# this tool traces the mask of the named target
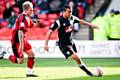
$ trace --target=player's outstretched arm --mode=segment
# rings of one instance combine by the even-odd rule
[[[98,26],[95,25],[91,23],[81,19],[78,21],[80,21],[80,25],[81,24],[87,25],[93,28],[97,28],[98,30]]]
[[[53,31],[51,30],[49,30],[46,36],[45,45],[44,49],[47,51],[49,50],[48,47],[48,43],[50,38]]]

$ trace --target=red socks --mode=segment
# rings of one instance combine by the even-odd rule
[[[32,69],[34,64],[34,58],[32,58],[28,57],[27,66],[28,68]],[[13,62],[13,63],[17,63],[17,59],[14,55],[10,55],[9,58],[9,60]]]
[[[34,58],[32,58],[28,57],[27,66],[28,68],[32,69],[34,64]]]

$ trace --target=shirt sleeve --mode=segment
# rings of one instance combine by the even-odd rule
[[[74,21],[74,23],[79,23],[80,21],[80,19],[78,17],[74,16],[72,16]]]
[[[60,22],[61,21],[57,20],[51,25],[50,30],[55,31],[56,29],[60,27]]]
[[[19,30],[25,30],[25,26],[26,28],[25,23],[25,16],[23,15],[24,16],[19,16]]]

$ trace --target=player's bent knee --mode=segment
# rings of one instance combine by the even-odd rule
[[[78,57],[74,54],[72,54],[71,57],[72,59],[76,59]]]
[[[35,54],[34,56],[34,53],[30,53],[28,56],[28,57],[33,58],[34,58]]]
[[[79,57],[75,54],[74,53],[71,57],[73,58],[71,59],[78,61],[79,59]]]
[[[28,55],[28,57],[32,57],[30,58],[34,57],[34,54],[32,50],[31,49],[26,52]]]

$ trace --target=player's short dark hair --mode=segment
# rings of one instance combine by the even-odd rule
[[[66,11],[67,9],[71,9],[70,6],[66,5],[65,5],[63,9],[63,11]]]

